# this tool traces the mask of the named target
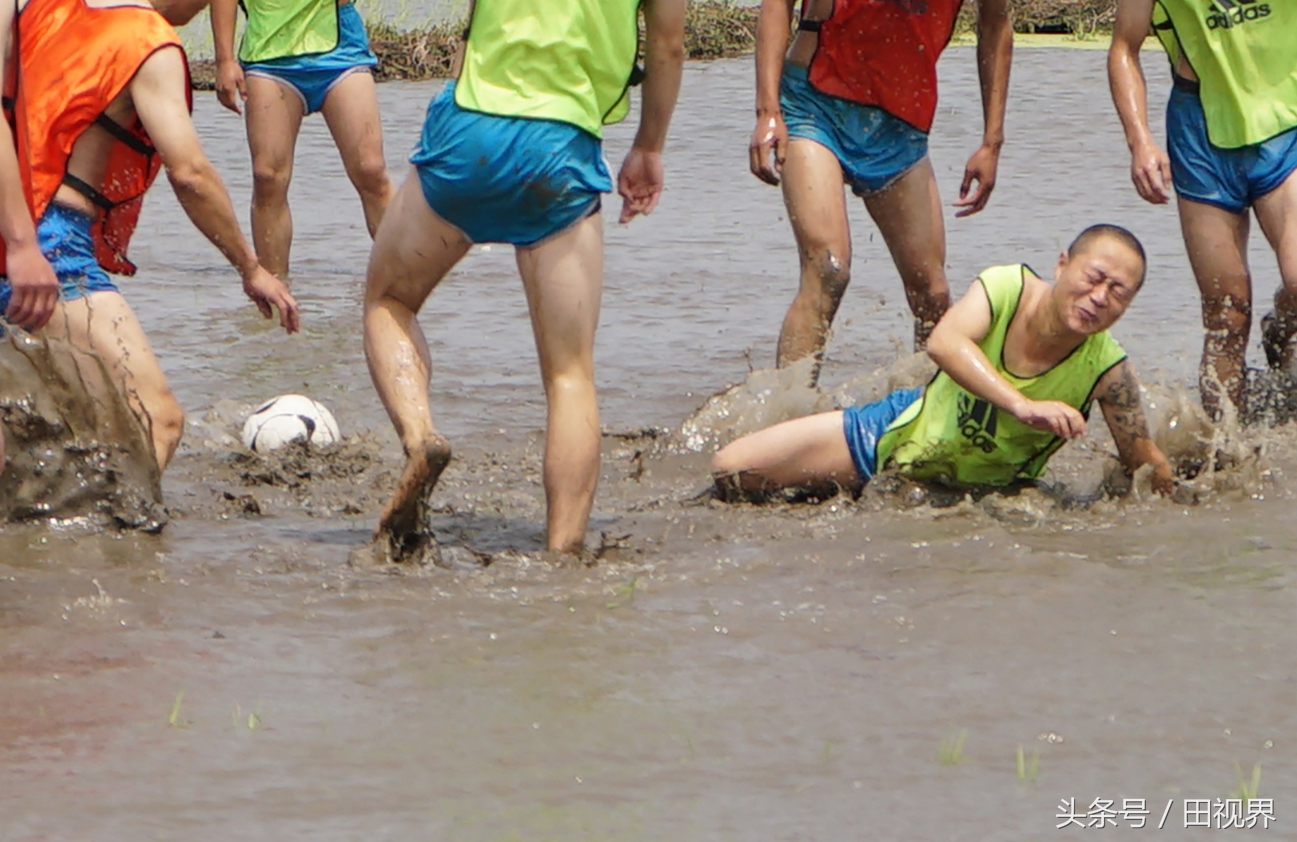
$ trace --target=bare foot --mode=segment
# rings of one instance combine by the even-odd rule
[[[375,537],[376,543],[384,542],[390,545],[396,558],[405,555],[404,548],[418,546],[423,543],[427,502],[441,474],[451,459],[451,446],[446,438],[437,433],[419,450],[409,454],[406,466],[395,493],[381,514]]]

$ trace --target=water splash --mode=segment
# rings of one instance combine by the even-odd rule
[[[5,426],[8,463],[0,477],[0,522],[25,520],[89,518],[107,524],[150,530],[160,528],[166,519],[161,507],[160,479],[149,435],[118,389],[106,387],[114,381],[100,358],[65,342],[37,338],[11,329],[0,341],[0,420]]]

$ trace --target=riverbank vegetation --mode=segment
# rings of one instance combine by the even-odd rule
[[[450,74],[454,54],[465,27],[464,21],[446,22],[413,27],[372,20],[367,26],[372,49],[380,60],[375,75],[378,80],[421,80],[444,77]],[[738,56],[751,52],[755,43],[757,7],[748,5],[739,5],[731,0],[690,0],[686,21],[686,54],[691,60],[708,60]],[[1110,33],[1115,12],[1115,0],[1013,0],[1014,31],[1028,33],[1049,33],[1076,38],[1088,38]],[[193,61],[191,65],[194,87],[201,90],[212,90],[215,84],[215,67],[212,61]],[[955,34],[971,34],[975,28],[976,3],[969,0],[962,9]]]

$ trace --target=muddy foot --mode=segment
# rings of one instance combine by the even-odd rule
[[[598,557],[595,552],[583,545],[566,549],[550,549],[543,552],[541,558],[550,565],[563,568],[575,568],[594,567],[598,561]]]
[[[352,550],[347,563],[354,568],[364,570],[378,570],[389,569],[395,566],[425,566],[442,564],[440,548],[431,533],[409,533],[399,542],[390,533],[380,533],[370,543]]]
[[[1291,335],[1285,337],[1281,329],[1283,325],[1275,312],[1271,311],[1261,318],[1262,345],[1268,365],[1271,369],[1293,374],[1292,368],[1293,346]]]
[[[435,434],[424,446],[422,452],[410,453],[397,489],[380,516],[376,539],[387,535],[397,548],[423,531],[428,498],[433,490],[441,474],[451,459],[451,445],[445,437]]]

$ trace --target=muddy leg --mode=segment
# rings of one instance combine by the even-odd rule
[[[1191,266],[1201,292],[1204,335],[1203,354],[1200,369],[1200,389],[1203,406],[1214,420],[1223,416],[1225,401],[1243,411],[1245,380],[1245,356],[1252,314],[1252,292],[1246,254],[1249,221],[1247,216],[1235,214],[1214,206],[1180,198],[1179,203],[1181,226]]]
[[[1258,199],[1255,204],[1255,212],[1261,228],[1276,253],[1282,282],[1274,297],[1275,308],[1263,321],[1263,342],[1269,364],[1295,376],[1293,338],[1297,333],[1297,171],[1293,172],[1279,187]]]
[[[842,169],[835,155],[824,146],[806,139],[794,138],[789,144],[782,180],[784,200],[798,246],[800,265],[799,290],[787,313],[779,336],[777,365],[782,368],[808,356],[814,356],[817,362],[812,375],[817,379],[829,329],[850,280],[851,244],[844,194]]]
[[[91,351],[102,360],[112,380],[112,384],[100,384],[93,372],[85,372],[85,380],[93,388],[116,388],[122,391],[132,409],[151,437],[158,469],[164,472],[182,437],[184,426],[184,413],[171,391],[143,330],[126,300],[119,292],[99,291],[68,302],[60,302],[45,332],[50,338],[64,339],[77,349]]]
[[[865,199],[866,207],[885,240],[903,283],[909,306],[914,317],[914,350],[923,351],[932,330],[950,305],[949,287],[945,271],[945,230],[937,185],[930,161],[926,157],[884,190]]]
[[[413,169],[394,198],[378,230],[369,263],[365,300],[364,328],[365,350],[372,380],[401,440],[408,461],[397,489],[380,516],[375,540],[388,541],[399,551],[421,534],[427,498],[450,458],[450,443],[434,429],[428,397],[431,363],[427,345],[416,316],[426,298],[471,245],[461,232],[435,215],[425,202],[417,173]]]
[[[860,487],[861,480],[851,457],[843,427],[843,411],[833,411],[790,420],[739,438],[722,449],[712,459],[712,470],[723,499],[742,498],[745,493],[757,493],[792,487],[803,487],[816,490],[835,487],[853,490]]]
[[[260,264],[281,278],[287,278],[292,235],[292,221],[288,201],[288,192],[292,174],[295,146],[303,116],[304,107],[301,98],[292,90],[275,80],[250,74],[246,78],[247,101],[245,105],[247,134],[253,169],[253,195],[251,209],[251,221],[254,245]]]
[[[594,376],[593,348],[601,301],[603,251],[601,214],[593,214],[563,234],[536,247],[517,250],[517,261],[527,296],[548,408],[544,468],[544,481],[547,503],[547,548],[553,551],[581,552],[599,474],[601,433]]]
[[[368,71],[355,71],[338,83],[327,95],[323,105],[322,112],[342,158],[348,176],[361,198],[368,230],[373,237],[394,194],[394,187],[387,170],[383,147],[381,124],[374,79]]]

